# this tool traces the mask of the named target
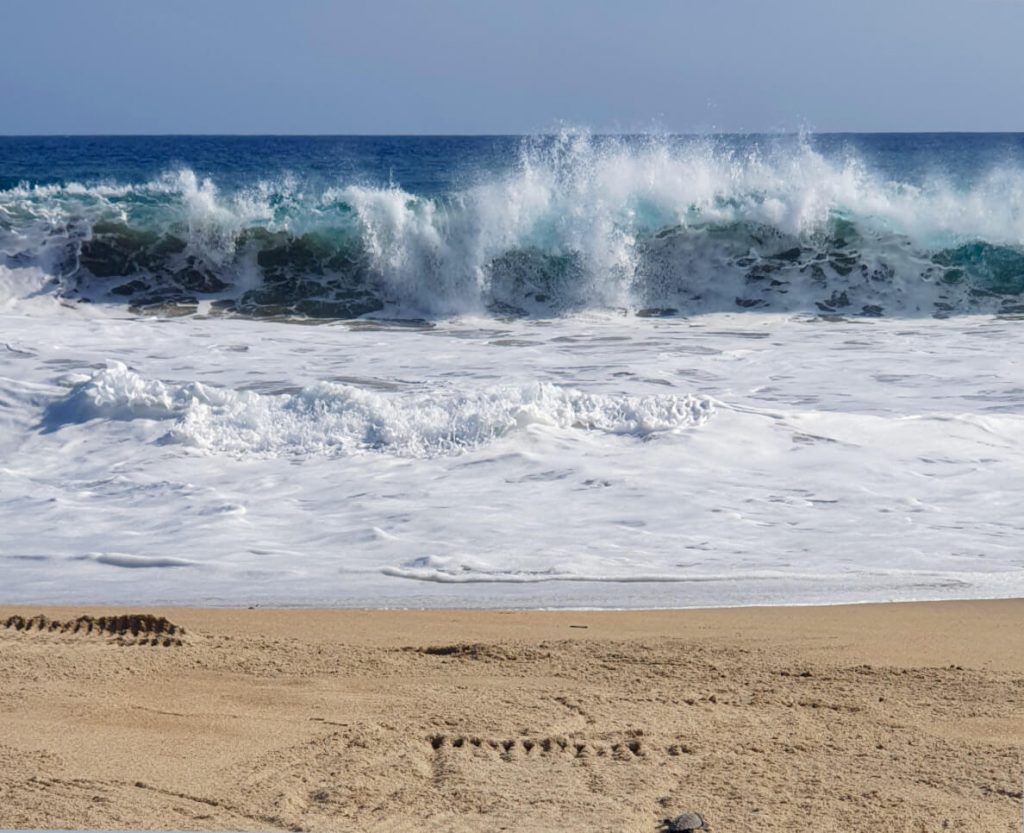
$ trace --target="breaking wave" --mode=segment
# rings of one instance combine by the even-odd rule
[[[517,163],[505,172],[481,172],[473,184],[434,196],[353,183],[323,187],[289,176],[226,191],[188,169],[173,171],[148,183],[23,185],[0,191],[0,266],[42,268],[52,279],[51,291],[68,300],[179,308],[239,315],[349,318],[376,313],[400,317],[432,317],[458,314],[549,315],[596,308],[651,313],[723,311],[750,308],[870,315],[1024,311],[1024,172],[1011,166],[959,185],[939,177],[917,184],[882,177],[853,154],[827,158],[806,143],[740,152],[710,141],[596,140],[584,133],[567,133],[546,141],[524,141]]]
[[[170,420],[173,424],[161,440],[189,445],[206,451],[241,455],[274,456],[341,455],[363,452],[386,452],[397,456],[422,458],[453,454],[492,442],[532,426],[582,430],[642,438],[704,424],[715,412],[710,398],[671,395],[637,396],[592,394],[546,383],[498,386],[469,391],[442,388],[431,392],[381,394],[348,385],[325,383],[292,392],[266,394],[217,388],[197,383],[177,386],[139,376],[120,362],[111,362],[107,368],[77,382],[66,396],[48,405],[41,428],[48,431],[93,420]]]

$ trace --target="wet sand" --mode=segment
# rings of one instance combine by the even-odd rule
[[[237,610],[177,609],[138,611],[170,621],[98,622],[116,610],[0,607],[0,827],[103,827],[116,829],[378,831],[655,831],[660,819],[693,809],[704,814],[716,833],[782,831],[963,831],[999,833],[1021,830],[1024,726],[1024,600],[827,607],[638,612]]]

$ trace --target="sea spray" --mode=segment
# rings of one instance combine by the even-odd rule
[[[66,299],[149,307],[206,308],[229,315],[347,318],[376,313],[396,317],[440,317],[463,314],[552,316],[592,309],[694,313],[751,309],[822,312],[869,316],[1017,312],[1024,293],[1024,169],[1010,162],[995,163],[965,178],[934,165],[925,175],[876,170],[854,147],[822,152],[808,137],[771,141],[594,137],[584,132],[565,132],[557,136],[523,140],[515,152],[421,194],[399,183],[375,184],[361,176],[305,177],[301,171],[269,176],[256,170],[227,187],[189,168],[174,169],[145,182],[23,183],[0,192],[0,264],[10,268],[39,267],[55,281],[52,291]]]

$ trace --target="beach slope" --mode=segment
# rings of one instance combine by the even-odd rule
[[[661,819],[689,810],[702,812],[716,831],[1018,831],[1021,823],[1021,745],[1024,740],[1024,600],[801,608],[612,612],[407,611],[0,608],[0,827],[101,827],[118,829],[376,831],[655,831]]]

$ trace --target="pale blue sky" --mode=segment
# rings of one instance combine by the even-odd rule
[[[1024,130],[1024,0],[618,0],[520,0],[500,4],[479,0],[369,0],[365,2],[238,0],[0,0],[0,133],[530,133],[565,124],[602,131],[762,131],[806,129],[820,131]]]

